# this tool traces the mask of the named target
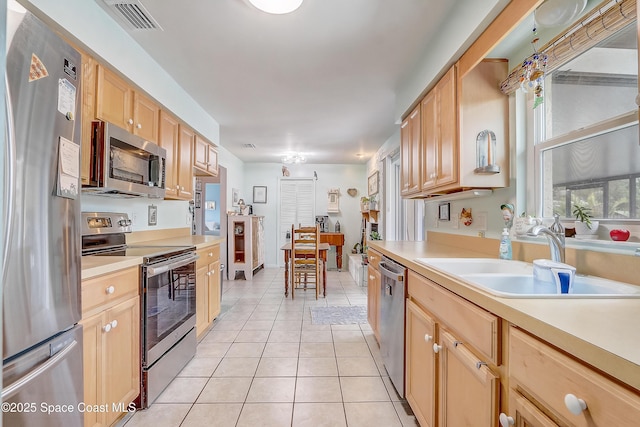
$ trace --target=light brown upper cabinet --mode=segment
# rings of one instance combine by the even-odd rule
[[[165,188],[166,190],[165,197],[170,199],[179,198],[178,172],[179,160],[179,121],[170,114],[163,110],[160,111],[159,136],[158,144],[166,150],[165,181]]]
[[[211,143],[199,135],[196,134],[195,138],[194,155],[194,161],[193,165],[197,175],[208,175],[217,176],[218,172],[217,148]]]
[[[178,175],[177,184],[179,188],[179,198],[188,200],[193,198],[193,171],[192,167],[193,159],[193,149],[195,137],[195,132],[187,126],[181,123],[179,126],[179,149],[177,175]]]
[[[456,182],[457,178],[457,157],[458,153],[457,134],[456,67],[454,66],[444,75],[434,88],[425,97],[422,102],[422,125],[421,190],[426,191]]]
[[[416,194],[420,189],[420,166],[421,132],[421,107],[419,103],[408,117],[404,120],[401,127],[401,196],[410,196]]]
[[[508,186],[509,182],[508,99],[499,89],[499,84],[508,74],[508,64],[506,60],[482,60],[472,69],[461,75],[457,64],[450,68],[434,87],[421,101],[420,105],[403,122],[401,130],[402,175],[402,195],[406,197],[426,197],[437,194],[451,193],[466,188],[498,188]],[[488,160],[499,171],[490,173],[476,169]],[[417,111],[418,123],[413,122]]]
[[[139,92],[135,91],[126,81],[101,65],[97,65],[96,83],[96,118],[112,123],[130,132],[154,143],[158,143],[158,136],[159,106]]]
[[[90,162],[91,150],[92,128],[91,123],[95,118],[95,104],[97,63],[92,57],[82,52],[82,107],[81,116],[82,120],[81,127],[81,151],[82,155],[81,166],[81,184],[85,185],[89,184],[90,176]]]

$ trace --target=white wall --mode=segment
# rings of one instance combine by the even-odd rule
[[[360,242],[361,213],[359,201],[361,196],[366,193],[366,165],[303,164],[301,165],[288,165],[291,177],[313,177],[314,170],[318,177],[316,184],[316,215],[327,215],[328,192],[329,188],[340,188],[339,204],[341,213],[335,214],[329,214],[330,226],[329,230],[333,232],[336,221],[340,222],[341,232],[345,234],[345,244],[343,248],[343,271],[348,269],[348,255],[355,244]],[[282,163],[253,163],[247,165],[244,175],[244,185],[240,187],[240,197],[244,198],[245,202],[253,205],[254,214],[264,216],[265,236],[265,264],[271,267],[282,263],[283,255],[278,247],[277,230],[278,225],[277,214],[279,195],[278,180],[282,175]],[[256,204],[252,203],[253,186],[267,186],[267,204]],[[329,254],[328,268],[335,268],[335,253],[333,247]],[[347,194],[347,188],[356,188],[359,192],[354,198]]]

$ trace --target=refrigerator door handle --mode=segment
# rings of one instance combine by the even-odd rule
[[[66,358],[69,353],[73,350],[78,343],[76,340],[73,340],[66,348],[60,351],[48,360],[19,379],[4,388],[3,389],[1,395],[2,401],[5,402],[25,387],[32,381],[49,370],[53,368]]]
[[[15,135],[12,107],[10,100],[8,80],[5,75],[5,105],[6,121],[5,134],[7,143],[6,146],[6,159],[5,164],[6,170],[5,174],[4,203],[4,233],[5,239],[4,238],[2,274],[4,278],[6,271],[9,248],[12,237],[12,227],[9,225],[12,224],[15,198],[13,193],[15,178],[15,166],[16,158]]]

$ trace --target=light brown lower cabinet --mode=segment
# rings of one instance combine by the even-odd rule
[[[380,305],[381,279],[381,274],[378,268],[381,260],[382,256],[379,252],[369,249],[368,254],[368,261],[367,272],[368,276],[367,283],[367,320],[373,331],[378,344],[380,342],[379,327]]]
[[[220,245],[218,244],[197,251],[199,257],[196,263],[196,331],[198,336],[201,336],[211,323],[220,313],[221,309],[220,298],[221,294],[220,271]]]
[[[406,315],[406,369],[405,396],[412,409],[421,427],[431,427],[435,426],[437,402],[436,377],[436,355],[433,351],[433,343],[437,340],[436,331],[436,321],[419,308],[416,304],[409,300],[407,304]]]
[[[621,427],[640,426],[640,395],[630,390],[544,342],[514,327],[509,328],[509,359],[510,413],[501,417],[511,417],[515,425],[542,426],[566,425],[580,427],[612,426]]]
[[[128,406],[140,393],[140,298],[136,296],[81,321],[83,326],[84,398],[85,407],[91,409],[84,412],[85,426],[110,426],[124,413],[128,411]]]
[[[448,291],[431,281],[410,270],[408,276],[409,298],[407,302],[405,367],[406,371],[406,397],[421,427],[449,426],[490,427],[497,426],[499,401],[499,376],[494,373],[493,363],[488,356],[478,357],[483,353],[477,348],[487,348],[490,355],[497,352],[493,326],[498,324],[497,318]],[[473,319],[476,324],[472,328]]]

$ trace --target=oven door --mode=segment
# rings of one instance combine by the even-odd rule
[[[143,308],[144,317],[142,334],[143,338],[143,367],[148,368],[154,363],[176,343],[195,327],[196,309],[196,254],[191,254],[176,260],[171,260],[157,264],[145,266]]]

